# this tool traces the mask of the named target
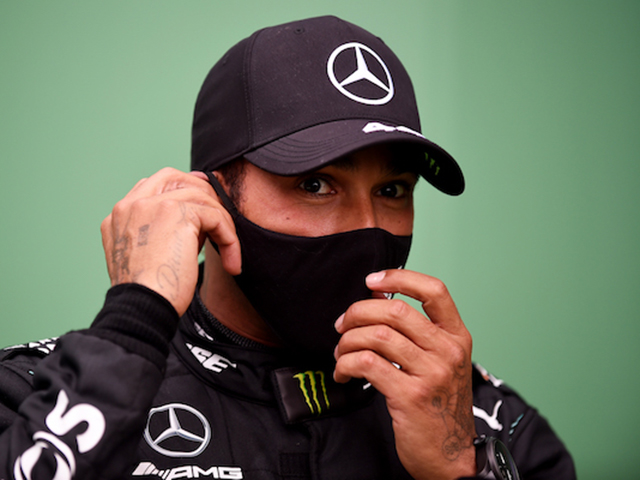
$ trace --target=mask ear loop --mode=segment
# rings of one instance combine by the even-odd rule
[[[236,207],[225,191],[224,189],[215,176],[211,171],[203,172],[207,175],[210,184],[211,184],[226,210],[231,214],[234,219],[238,217],[239,213]]]

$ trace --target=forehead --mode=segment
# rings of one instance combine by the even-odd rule
[[[384,173],[395,174],[411,173],[418,176],[420,161],[424,161],[424,154],[414,146],[399,143],[397,144],[384,144],[376,145],[359,150],[339,158],[329,164],[314,170],[319,171],[325,168],[332,167],[347,171],[354,171],[366,164],[377,164]]]

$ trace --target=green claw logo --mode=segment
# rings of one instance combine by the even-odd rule
[[[292,376],[299,381],[299,386],[305,398],[306,403],[312,414],[319,415],[323,413],[323,408],[330,409],[330,403],[328,398],[325,380],[325,374],[321,371],[313,371],[309,370]],[[325,407],[321,404],[319,394],[319,388],[321,389]],[[306,386],[308,382],[309,387]]]

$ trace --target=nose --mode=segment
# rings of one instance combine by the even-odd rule
[[[368,195],[359,195],[351,199],[346,210],[342,215],[344,220],[343,229],[345,231],[359,229],[379,227],[377,214],[373,198]]]

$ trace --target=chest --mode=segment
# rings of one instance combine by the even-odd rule
[[[138,447],[137,461],[132,472],[132,478],[160,478],[170,480],[181,478],[247,479],[368,479],[409,478],[402,468],[395,452],[390,420],[382,397],[377,396],[365,405],[337,415],[323,416],[288,425],[284,420],[275,397],[272,402],[254,399],[207,384],[185,369],[176,369],[164,381],[149,412],[143,436]],[[306,393],[312,408],[322,409],[325,401],[320,390],[309,389]]]

